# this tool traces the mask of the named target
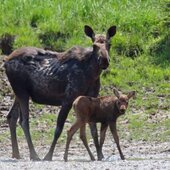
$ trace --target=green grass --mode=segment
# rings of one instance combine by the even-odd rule
[[[135,114],[131,114],[131,107],[128,111],[128,114],[121,119],[129,121],[127,125],[122,124],[122,130],[127,127],[130,134],[127,138],[135,140],[162,140],[167,141],[170,136],[169,127],[169,119],[164,119],[158,123],[153,122],[149,122],[149,117],[154,114],[157,114],[159,109],[167,114],[170,109],[170,44],[170,33],[169,29],[170,23],[170,0],[148,0],[144,1],[128,0],[110,0],[106,1],[86,0],[67,1],[49,0],[29,0],[25,1],[19,0],[1,0],[0,11],[0,37],[7,33],[15,36],[14,49],[23,46],[49,47],[54,50],[61,51],[65,50],[75,45],[80,45],[85,47],[91,45],[91,40],[85,37],[83,30],[85,24],[91,25],[97,33],[104,32],[112,25],[117,25],[117,34],[112,40],[112,47],[110,53],[111,63],[107,71],[103,72],[101,76],[102,87],[101,91],[101,95],[112,94],[110,86],[114,86],[123,91],[136,90],[137,94],[136,99],[130,102],[132,108],[135,108]],[[55,115],[43,114],[35,120],[31,118],[31,128],[33,131],[33,138],[37,140],[40,139],[46,141],[51,140],[53,136],[56,120]],[[65,139],[66,133],[62,133],[61,142]],[[73,122],[74,117],[69,116],[68,121]],[[19,127],[18,134],[20,136],[23,135]],[[163,132],[159,134],[159,128],[163,128]],[[37,105],[37,109],[41,106]]]

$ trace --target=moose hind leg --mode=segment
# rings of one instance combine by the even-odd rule
[[[100,153],[102,153],[102,149],[104,143],[107,127],[108,129],[108,124],[107,123],[103,123],[101,124],[100,137]],[[99,158],[98,156],[98,160],[102,160],[104,158],[103,154],[101,154]]]
[[[65,151],[64,156],[64,161],[66,162],[68,159],[68,154],[69,146],[73,136],[80,127],[81,126],[81,122],[77,121],[71,126],[70,130],[68,130],[67,135],[67,139]]]
[[[86,135],[85,129],[85,125],[83,125],[80,129],[80,137],[83,142],[83,143],[87,150],[92,161],[96,160],[95,159],[88,145]]]
[[[28,145],[30,153],[30,159],[33,160],[40,160],[40,159],[37,154],[34,148],[31,137],[29,127],[29,96],[25,96],[21,98],[19,98],[20,107],[21,111],[20,122],[20,124],[24,132]]]
[[[97,153],[98,160],[102,159],[100,158],[102,157],[103,158],[104,157],[102,151],[101,151],[98,139],[98,135],[96,123],[89,123],[91,132],[91,134],[93,138]]]
[[[19,152],[17,139],[16,132],[16,126],[19,115],[20,110],[19,103],[18,104],[16,97],[12,107],[11,108],[7,116],[7,121],[9,125],[11,137],[12,147],[12,158],[20,159],[20,155]]]

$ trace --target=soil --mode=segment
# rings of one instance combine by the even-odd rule
[[[107,132],[107,137],[103,146],[103,150],[105,157],[102,161],[91,161],[88,154],[80,140],[72,142],[70,148],[68,158],[68,162],[64,162],[63,158],[65,146],[65,143],[57,144],[53,157],[53,161],[38,161],[34,162],[29,160],[29,153],[26,141],[19,142],[20,152],[22,158],[19,160],[11,158],[12,152],[11,148],[11,144],[9,136],[3,141],[1,138],[0,143],[0,170],[19,170],[17,169],[26,170],[64,170],[84,170],[99,169],[108,170],[112,169],[121,170],[139,170],[143,169],[154,170],[159,170],[161,169],[170,170],[170,141],[161,143],[159,142],[132,141],[128,141],[124,139],[120,139],[120,143],[121,147],[126,159],[121,161],[118,151],[114,142],[109,132]],[[8,125],[6,124],[5,117],[7,114],[12,102],[13,94],[11,90],[8,87],[9,84],[3,70],[2,63],[2,57],[0,57],[0,86],[1,84],[0,93],[1,100],[0,107],[0,135],[8,131],[9,131]],[[35,146],[36,151],[42,160],[45,155],[49,149],[49,144],[40,144]],[[96,153],[94,145],[91,139],[89,145],[96,158]],[[50,107],[45,107],[46,111],[51,112]]]
[[[3,145],[0,142],[0,170],[15,170],[22,169],[27,170],[25,169],[38,170],[38,169],[45,170],[47,169],[52,170],[64,170],[71,169],[75,170],[98,169],[112,170],[110,169],[122,170],[126,169],[130,170],[139,169],[158,170],[163,169],[170,170],[170,142],[160,143],[150,143],[139,141],[141,142],[134,142],[130,143],[126,141],[121,141],[121,147],[125,156],[126,160],[121,160],[118,153],[117,149],[111,138],[108,138],[105,143],[103,149],[105,157],[102,161],[91,161],[86,150],[85,150],[83,145],[80,141],[75,144],[71,143],[68,158],[68,162],[64,162],[63,158],[65,145],[57,145],[53,157],[53,161],[41,161],[35,162],[29,160],[29,153],[26,144],[20,145],[20,148],[22,159],[19,160],[11,158],[11,148],[10,143]],[[50,146],[36,146],[36,149],[39,155],[43,155],[44,156],[47,152]],[[90,147],[96,158],[96,153],[92,142],[90,142]]]

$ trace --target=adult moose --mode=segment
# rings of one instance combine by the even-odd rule
[[[76,46],[62,53],[54,52],[32,47],[27,47],[18,49],[13,52],[7,57],[4,65],[8,79],[15,94],[15,100],[11,109],[7,117],[11,134],[12,148],[12,158],[20,158],[16,133],[16,124],[19,117],[19,122],[24,132],[28,145],[30,153],[30,159],[35,160],[40,160],[34,148],[31,138],[29,127],[29,97],[36,103],[57,106],[61,106],[57,120],[57,122],[53,140],[49,151],[43,160],[52,160],[54,149],[58,139],[63,129],[65,121],[75,99],[77,97],[81,95],[85,95],[94,97],[98,96],[100,85],[100,75],[101,71],[109,66],[109,58],[110,38],[114,36],[116,32],[116,26],[110,27],[107,31],[106,36],[100,35],[96,35],[91,27],[85,26],[84,30],[86,35],[92,39],[93,45],[91,48],[84,48]],[[92,135],[95,135],[96,130],[91,130],[93,131]],[[95,129],[95,124],[91,127]],[[98,144],[97,140],[95,144]]]

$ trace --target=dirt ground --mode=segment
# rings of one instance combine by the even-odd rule
[[[57,144],[53,157],[53,161],[41,161],[35,162],[29,160],[29,154],[26,143],[20,145],[20,151],[22,159],[18,160],[11,158],[11,146],[10,142],[4,145],[5,144],[0,143],[0,170],[16,170],[20,169],[25,170],[39,170],[37,169],[46,170],[85,170],[100,169],[109,170],[113,169],[120,170],[144,170],[142,169],[151,170],[170,170],[170,142],[162,143],[147,143],[142,141],[129,143],[128,141],[121,141],[121,147],[126,159],[124,161],[120,159],[119,154],[111,136],[109,133],[104,145],[103,150],[105,157],[102,161],[91,161],[88,154],[83,145],[81,141],[79,141],[76,143],[72,142],[70,148],[68,158],[68,162],[64,162],[63,158],[64,152],[65,144]],[[36,149],[41,159],[47,152],[50,146],[46,145],[47,146],[36,146]],[[92,141],[90,141],[90,147],[96,158],[95,148]]]
[[[163,169],[170,170],[170,151],[169,149],[170,143],[154,143],[150,144],[141,142],[135,143],[131,143],[129,144],[125,142],[121,144],[124,154],[126,157],[125,161],[120,160],[119,155],[113,144],[109,144],[108,141],[104,148],[106,158],[102,161],[93,161],[95,162],[90,161],[89,157],[87,153],[81,144],[79,146],[73,145],[71,146],[67,163],[63,162],[64,147],[58,146],[56,148],[52,162],[44,161],[34,162],[29,160],[29,155],[27,147],[22,146],[21,150],[21,154],[23,158],[21,160],[11,159],[11,145],[5,146],[0,146],[0,170],[16,170],[20,169],[37,170],[39,169],[44,170],[48,169],[55,170],[60,169],[58,170],[71,169],[77,170],[94,169],[103,169],[107,170],[112,169],[122,170],[126,169],[130,170],[139,169],[158,170]],[[48,148],[40,146],[37,150],[40,155],[45,155],[45,151],[47,152]],[[92,143],[91,146],[93,148]]]

